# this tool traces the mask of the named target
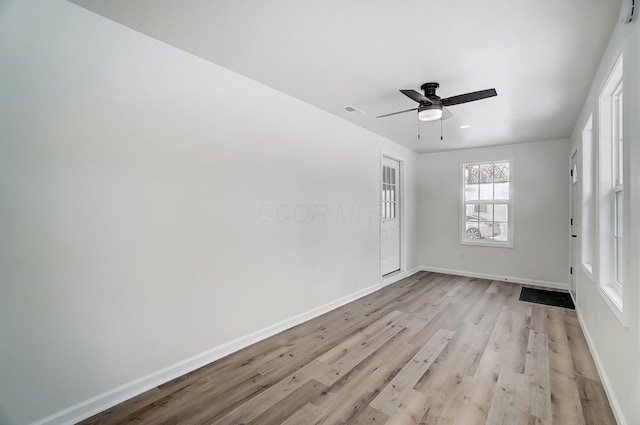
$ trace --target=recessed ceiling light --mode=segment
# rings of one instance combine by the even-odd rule
[[[470,125],[466,124],[462,125],[460,125],[459,128],[462,129],[466,129],[471,127]]]

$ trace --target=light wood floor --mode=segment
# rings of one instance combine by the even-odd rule
[[[521,286],[509,283],[422,272],[324,315],[261,342],[143,394],[83,422],[87,424],[256,424],[313,425],[317,424],[534,425],[607,425],[616,423],[574,311],[518,301]]]

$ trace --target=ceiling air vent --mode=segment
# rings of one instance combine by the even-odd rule
[[[349,113],[356,115],[361,115],[365,114],[365,112],[351,105],[348,105],[343,107],[343,109]]]

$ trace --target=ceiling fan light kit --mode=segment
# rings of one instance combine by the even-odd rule
[[[432,104],[420,109],[418,113],[419,120],[424,121],[429,121],[440,120],[443,115],[442,105],[438,105]]]

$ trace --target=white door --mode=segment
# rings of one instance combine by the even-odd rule
[[[383,157],[382,162],[381,207],[381,272],[383,276],[394,272],[400,270],[400,175],[400,165],[398,161]]]
[[[570,176],[571,180],[570,203],[570,224],[571,228],[570,245],[571,252],[570,253],[571,260],[570,271],[570,290],[575,300],[576,298],[576,275],[578,271],[579,251],[579,243],[580,244],[578,232],[579,228],[578,215],[578,205],[579,199],[578,184],[577,151],[571,158],[571,169]]]

